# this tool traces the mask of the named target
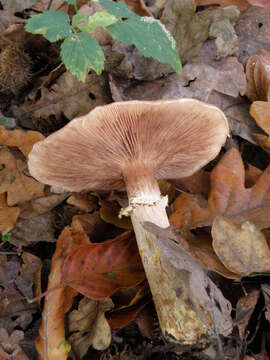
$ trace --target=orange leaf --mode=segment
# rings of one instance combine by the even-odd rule
[[[48,290],[53,290],[46,295],[44,305],[42,316],[42,323],[39,331],[40,335],[36,342],[36,347],[40,357],[40,359],[49,360],[62,360],[66,359],[70,348],[69,344],[65,340],[64,319],[64,315],[71,307],[73,299],[77,292],[68,287],[61,287],[62,283],[62,268],[66,257],[71,250],[76,246],[87,243],[87,238],[79,224],[77,223],[73,228],[66,227],[62,232],[57,242],[56,250],[53,256],[52,261],[48,285]],[[61,289],[55,290],[54,288],[59,286]]]
[[[132,287],[140,283],[145,279],[145,275],[138,251],[134,234],[130,232],[126,232],[114,239],[102,243],[98,243],[81,246],[70,253],[65,262],[63,268],[63,280],[70,282],[72,287],[89,298],[98,300],[110,296],[119,289],[125,287]]]
[[[137,14],[141,16],[152,16],[151,12],[149,10],[146,6],[143,0],[125,0],[126,4]]]
[[[214,219],[218,215],[224,215],[232,220],[236,223],[241,223],[245,221],[251,221],[260,229],[270,226],[270,165],[267,168],[252,187],[247,189],[245,187],[245,172],[244,165],[238,150],[232,147],[223,157],[211,173],[211,188],[206,208],[201,207],[192,195],[186,193],[178,196],[174,203],[174,212],[170,218],[171,224],[176,227],[181,227],[185,225],[189,228],[193,228],[207,226],[211,225]]]
[[[27,157],[32,148],[35,143],[44,139],[44,136],[40,133],[36,131],[25,131],[20,129],[10,130],[6,130],[4,126],[0,126],[0,144],[2,145],[6,145],[12,147],[18,147],[24,155],[26,157]]]

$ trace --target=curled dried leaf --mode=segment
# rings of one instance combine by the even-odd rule
[[[246,75],[247,79],[247,83],[246,96],[252,101],[260,100],[265,101],[270,101],[270,52],[263,49],[259,49],[257,53],[253,55],[248,58],[245,64]]]

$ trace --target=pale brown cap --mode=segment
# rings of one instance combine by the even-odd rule
[[[134,101],[114,103],[96,108],[85,116],[75,119],[63,128],[40,142],[35,144],[29,156],[29,168],[31,175],[43,183],[60,187],[68,191],[97,190],[104,190],[119,189],[124,187],[123,174],[130,170],[138,174],[145,169],[151,169],[156,179],[164,179],[187,177],[216,157],[229,134],[229,127],[225,116],[222,111],[215,107],[192,99],[183,99],[179,100],[151,102],[145,101]]]

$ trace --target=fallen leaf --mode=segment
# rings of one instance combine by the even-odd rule
[[[7,233],[13,229],[16,223],[20,213],[20,211],[19,207],[9,207],[5,206],[7,207],[1,207],[0,210],[0,230],[2,234],[6,234]]]
[[[7,192],[7,205],[10,206],[16,205],[42,196],[44,195],[43,190],[45,186],[34,179],[28,174],[27,165],[24,161],[20,159],[15,157],[12,153],[5,148],[0,149],[0,162],[3,168],[0,173],[0,193]]]
[[[218,215],[223,215],[231,219],[236,223],[242,223],[245,221],[252,221],[259,230],[270,226],[270,198],[269,194],[270,190],[270,166],[265,170],[256,183],[250,188],[245,188],[245,174],[244,165],[238,150],[232,147],[222,158],[211,173],[211,189],[209,194],[207,206],[203,208],[198,203],[192,195],[185,193],[178,196],[174,203],[174,212],[170,217],[170,221],[173,226],[178,228],[184,226],[190,228],[202,227],[211,225],[214,219]]]
[[[252,6],[262,7],[262,8],[269,5],[270,3],[270,1],[268,0],[248,0],[249,4],[254,5]]]
[[[121,208],[114,202],[110,202],[103,200],[101,200],[100,216],[104,221],[113,225],[119,228],[125,229],[128,230],[132,230],[133,228],[130,218],[125,216],[120,218],[119,215]]]
[[[11,9],[14,13],[17,12],[21,12],[26,9],[31,8],[31,6],[35,4],[36,0],[16,0],[12,1],[6,0],[2,0],[1,2],[4,9],[6,10]]]
[[[241,11],[244,11],[248,9],[249,4],[247,0],[196,0],[196,4],[199,6],[216,5],[220,5],[221,7],[225,7],[233,5],[238,7],[237,8]]]
[[[16,117],[29,116],[35,119],[35,121],[41,121],[40,119],[46,119],[53,116],[58,122],[63,114],[69,120],[86,114],[97,106],[107,104],[110,100],[105,89],[105,82],[104,78],[93,73],[90,73],[85,83],[78,81],[75,76],[71,75],[69,72],[65,72],[51,84],[47,86],[46,81],[40,86],[40,98],[36,101],[35,94],[29,94],[28,98],[24,104],[18,107],[14,107],[13,111]],[[35,88],[34,92],[38,91]]]
[[[32,148],[35,143],[44,139],[44,136],[40,133],[36,131],[24,131],[20,129],[12,130],[6,130],[4,126],[0,126],[0,144],[12,147],[18,147],[27,159],[29,153],[32,149]]]
[[[224,217],[219,216],[214,219],[212,227],[213,247],[217,255],[222,262],[229,270],[242,276],[246,276],[255,272],[270,272],[270,251],[267,242],[263,233],[256,229],[256,227],[253,223],[246,221],[239,226]]]
[[[66,259],[63,268],[63,280],[70,283],[73,288],[89,298],[97,300],[103,299],[111,295],[119,289],[123,287],[131,287],[137,285],[145,279],[145,275],[138,251],[134,234],[130,232],[125,232],[114,239],[100,243],[92,243],[88,245],[82,246],[72,251]]]
[[[258,101],[254,101],[256,102],[253,102],[250,108],[250,114],[252,115],[256,122],[258,126],[259,126],[264,130],[267,135],[259,134],[254,133],[253,135],[262,147],[269,151],[270,151],[270,102]],[[269,80],[270,82],[270,78],[269,76]]]
[[[174,241],[178,239],[171,228],[163,229],[152,223],[144,222],[144,228],[148,231],[154,233],[157,239],[157,243],[164,256],[168,258],[168,259],[175,268],[179,270],[179,276],[181,276],[182,283],[182,287],[175,290],[184,301],[189,303],[193,308],[197,315],[203,322],[208,329],[209,335],[213,334],[213,325],[217,334],[229,335],[232,330],[231,305],[228,300],[226,300],[221,292],[208,276],[198,262],[181,246]]]
[[[23,252],[22,257],[23,264],[22,265],[19,273],[16,278],[15,283],[17,287],[26,298],[31,298],[39,296],[41,292],[41,276],[42,262],[39,257],[27,252]]]
[[[111,329],[105,317],[105,312],[111,310],[114,306],[112,301],[109,297],[99,301],[83,298],[80,302],[77,310],[72,311],[69,316],[69,329],[72,334],[69,338],[71,344],[74,351],[80,359],[86,354],[89,347],[91,346],[97,350],[104,350],[109,347],[111,340]]]
[[[151,12],[149,10],[146,6],[143,0],[125,0],[126,3],[130,8],[133,11],[137,14],[141,16],[152,16]]]
[[[97,202],[96,198],[89,196],[78,194],[73,194],[67,199],[67,203],[76,207],[83,211],[87,212],[91,212],[95,210],[97,210]]]
[[[240,17],[236,25],[236,32],[238,36],[239,51],[239,55],[238,57],[241,62],[249,56],[255,54],[258,49],[264,49],[270,52],[270,4],[264,8],[254,7],[256,6],[250,6],[245,12],[241,13]]]
[[[247,294],[248,295],[242,297],[237,301],[236,310],[235,322],[237,325],[239,331],[240,337],[243,341],[245,333],[245,332],[250,319],[253,312],[258,301],[260,294],[259,290],[254,290]]]
[[[8,333],[5,328],[1,328],[0,331],[0,356],[1,360],[11,359],[12,360],[28,360],[28,358],[20,346],[20,341],[22,341],[24,337],[24,335],[23,331],[15,330],[10,336]]]
[[[223,46],[227,44],[231,35],[228,35],[228,22],[232,25],[234,25],[239,15],[237,8],[225,9],[221,9],[217,8],[213,9],[209,9],[199,12],[195,12],[196,8],[195,1],[177,0],[168,0],[161,16],[161,21],[171,33],[176,41],[179,49],[179,54],[182,61],[185,62],[192,57],[199,55],[202,45],[208,38],[211,27],[210,25],[214,23],[219,23],[219,37],[226,32],[227,38]],[[220,23],[226,19],[227,24],[225,25]],[[234,32],[233,27],[229,30]]]
[[[220,260],[215,252],[214,252],[212,244],[212,239],[210,235],[203,234],[193,235],[190,231],[188,235],[183,235],[184,239],[188,242],[188,247],[187,251],[193,255],[195,259],[197,259],[203,268],[209,271],[213,271],[227,278],[232,279],[237,279],[235,280],[241,279],[239,275],[227,269],[224,265]]]
[[[29,219],[19,219],[16,224],[16,225],[11,232],[11,237],[9,241],[14,245],[18,247],[27,246],[43,241],[46,242],[56,242],[55,235],[55,231],[53,214],[49,212]]]
[[[23,203],[20,207],[21,212],[20,214],[20,218],[23,219],[30,219],[48,212],[60,204],[67,198],[68,194],[52,194],[54,195],[50,195],[36,199]]]
[[[208,195],[209,194],[210,186],[210,173],[201,169],[192,175],[186,178],[176,179],[172,181],[175,185],[177,190],[185,191],[193,193]]]
[[[63,286],[62,270],[65,259],[74,247],[85,244],[88,240],[84,233],[82,228],[77,224],[77,229],[66,227],[63,231],[58,239],[56,249],[52,259],[51,268],[47,290],[49,293],[45,296],[44,307],[42,314],[42,323],[39,332],[39,337],[36,341],[36,347],[41,359],[48,360],[53,360],[66,359],[70,350],[70,345],[65,341],[64,314],[70,309],[74,297],[77,293],[72,288]],[[54,288],[61,287],[58,289]]]
[[[245,63],[245,68],[247,80],[247,84],[246,95],[250,101],[258,101],[256,100],[265,101],[270,101],[270,52],[263,49],[259,49],[256,53],[248,58]]]

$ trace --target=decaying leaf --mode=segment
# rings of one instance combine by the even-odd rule
[[[125,0],[125,1],[130,8],[136,13],[141,16],[152,16],[151,12],[149,10],[145,5],[144,1],[142,0]]]
[[[56,242],[55,236],[55,232],[53,220],[53,213],[46,213],[32,218],[22,219],[17,220],[16,224],[11,233],[10,243],[18,247],[26,246],[32,244],[42,241],[47,242]]]
[[[227,47],[228,42],[237,42],[233,28],[234,25],[239,15],[239,11],[234,7],[223,9],[209,9],[199,12],[195,12],[196,8],[195,1],[180,0],[171,0],[167,2],[162,14],[161,20],[174,37],[178,45],[181,59],[184,62],[191,58],[191,57],[199,55],[202,45],[207,39],[211,30],[210,25],[215,27],[216,30],[212,29],[212,36],[222,38],[223,44],[223,48]],[[229,47],[225,54],[230,55],[234,53],[235,49],[234,48],[232,53]],[[234,40],[229,38],[233,36]],[[224,33],[227,37],[225,40]]]
[[[20,213],[20,208],[18,207],[8,207],[6,203],[6,197],[4,193],[0,194],[0,232],[4,234],[10,231],[15,225],[17,220]]]
[[[196,0],[196,4],[200,6],[202,5],[206,6],[207,5],[219,5],[222,7],[226,7],[231,5],[235,5],[240,11],[244,11],[247,10],[248,6],[248,1],[246,0]]]
[[[95,210],[97,210],[97,199],[93,197],[85,195],[77,194],[73,194],[67,199],[67,203],[71,205],[75,206],[81,210],[87,212],[91,212]]]
[[[14,360],[28,360],[28,358],[20,346],[20,341],[22,341],[24,337],[24,335],[23,331],[16,330],[9,336],[8,332],[3,328],[1,328],[0,331],[0,359],[3,360],[9,359]]]
[[[32,200],[28,202],[23,203],[20,207],[21,212],[20,214],[20,218],[23,219],[30,219],[48,212],[64,201],[67,198],[68,194],[54,194]]]
[[[246,276],[255,272],[270,272],[270,251],[267,242],[263,233],[256,229],[256,226],[252,223],[248,221],[244,222],[241,226],[236,225],[231,221],[223,217],[219,216],[214,219],[212,228],[213,246],[214,249],[219,258],[222,262],[229,270],[242,276]]]
[[[226,300],[221,292],[211,280],[196,260],[181,246],[175,242],[176,237],[171,228],[162,229],[154,224],[148,222],[143,224],[146,230],[154,233],[157,238],[158,245],[163,254],[167,257],[174,267],[178,269],[183,275],[183,284],[181,289],[176,289],[176,291],[182,299],[190,303],[199,317],[208,328],[210,335],[214,336],[215,331],[219,334],[227,335],[231,333],[232,329],[231,308],[230,302]]]
[[[4,167],[0,173],[0,194],[6,192],[7,192],[7,205],[10,206],[16,205],[42,196],[44,195],[43,191],[44,185],[38,182],[34,179],[28,174],[27,165],[24,161],[20,159],[15,157],[12,153],[5,148],[0,149],[0,163]]]
[[[102,77],[98,77],[95,73],[90,73],[85,83],[80,82],[72,75],[68,72],[67,71],[51,84],[46,84],[46,80],[41,86],[40,91],[41,92],[40,99],[36,102],[32,101],[36,99],[35,94],[29,94],[28,99],[22,106],[13,109],[15,114],[19,117],[28,115],[37,120],[40,119],[46,119],[51,116],[55,117],[58,121],[63,114],[67,119],[71,120],[76,117],[84,115],[90,111],[95,107],[99,105],[104,105],[110,101],[105,89],[105,81]]]
[[[255,54],[257,50],[262,48],[270,52],[270,4],[264,8],[254,7],[256,6],[250,6],[246,11],[241,14],[239,19],[236,25],[236,32],[238,36],[239,50],[239,57],[240,61],[242,61],[251,55]]]
[[[18,147],[24,155],[26,157],[28,157],[28,155],[32,148],[35,143],[44,139],[44,136],[40,133],[36,131],[24,131],[20,129],[12,130],[7,130],[2,126],[0,126],[0,144],[12,147]]]
[[[89,347],[91,346],[98,350],[105,350],[110,345],[111,339],[111,329],[105,317],[105,312],[111,310],[114,306],[112,301],[109,297],[99,301],[83,298],[80,302],[77,310],[73,310],[69,316],[69,329],[72,334],[69,338],[69,340],[75,352],[80,359],[86,354]]]
[[[250,114],[252,115],[256,122],[258,126],[259,126],[264,130],[267,135],[254,133],[253,135],[260,145],[267,150],[270,151],[270,102],[258,101],[254,101],[256,102],[253,102],[250,108]],[[270,81],[270,75],[269,77],[269,83]]]
[[[249,57],[245,63],[245,68],[247,80],[247,84],[246,95],[251,101],[258,101],[256,100],[265,101],[270,101],[270,52],[263,49],[259,49],[255,54]]]
[[[40,357],[40,359],[49,360],[53,360],[66,359],[71,346],[65,341],[64,315],[71,307],[73,299],[76,294],[74,290],[69,287],[64,287],[63,285],[62,268],[66,257],[73,248],[80,245],[85,244],[88,239],[85,235],[82,228],[77,223],[75,228],[65,228],[58,239],[56,250],[52,259],[51,269],[49,279],[47,290],[54,290],[46,294],[42,316],[42,323],[39,332],[40,335],[36,342],[36,347]],[[53,289],[59,285],[60,289]]]
[[[101,219],[102,219],[106,222],[114,225],[117,227],[128,230],[132,230],[133,228],[131,221],[129,217],[123,217],[119,218],[119,213],[121,209],[115,202],[110,202],[103,200],[100,201],[101,205],[100,212]]]
[[[211,188],[206,207],[201,207],[192,195],[185,193],[178,196],[174,203],[174,212],[170,217],[170,221],[173,226],[178,227],[185,226],[189,228],[193,228],[207,226],[211,225],[214,219],[218,215],[223,215],[231,219],[236,223],[240,224],[246,221],[250,221],[254,223],[259,230],[270,226],[270,198],[269,194],[270,190],[270,166],[265,170],[256,183],[250,188],[245,188],[245,172],[244,165],[238,150],[231,148],[222,158],[212,171],[211,176]]]
[[[63,277],[64,281],[70,282],[72,287],[89,298],[98,300],[106,298],[122,287],[131,287],[137,285],[145,279],[145,275],[138,251],[135,239],[134,234],[130,232],[125,232],[112,240],[101,243],[93,243],[79,247],[70,253],[66,259],[63,268]]]
[[[259,298],[260,293],[259,290],[254,290],[247,294],[247,295],[240,298],[237,303],[236,308],[236,317],[235,322],[237,325],[239,332],[240,338],[244,340],[245,331],[250,319],[256,305]]]

